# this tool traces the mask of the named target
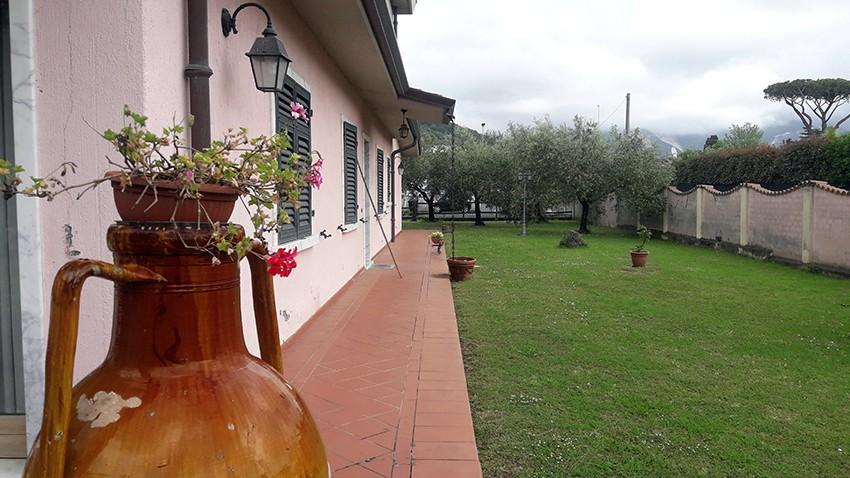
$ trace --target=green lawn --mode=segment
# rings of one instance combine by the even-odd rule
[[[850,280],[832,278],[773,263],[761,262],[724,252],[656,240],[650,243],[649,268],[639,272],[628,267],[628,250],[636,241],[632,234],[596,228],[583,249],[558,249],[560,234],[575,224],[530,225],[528,238],[518,237],[518,226],[491,223],[484,227],[458,225],[458,255],[475,256],[480,266],[471,281],[455,285],[454,291],[481,461],[485,477],[756,476],[773,477],[850,476]],[[422,223],[405,227],[435,227]]]

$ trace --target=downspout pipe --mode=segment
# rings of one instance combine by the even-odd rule
[[[211,140],[211,123],[209,78],[214,74],[209,65],[208,30],[208,0],[187,0],[188,63],[183,72],[189,81],[189,91],[190,113],[194,119],[191,128],[191,146],[194,151],[209,148]]]
[[[417,129],[411,119],[407,118],[407,123],[411,132],[413,140],[411,144],[392,151],[390,157],[393,162],[393,173],[391,177],[391,190],[394,196],[392,199],[393,205],[391,213],[391,242],[395,242],[396,232],[396,206],[395,202],[396,190],[396,176],[395,172],[397,168],[395,161],[396,156],[419,145],[419,138],[417,134]]]

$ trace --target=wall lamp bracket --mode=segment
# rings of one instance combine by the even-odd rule
[[[263,12],[267,20],[266,30],[264,34],[268,31],[273,34],[276,35],[272,25],[271,18],[267,10],[260,4],[252,2],[242,3],[232,14],[227,8],[222,8],[221,17],[221,21],[222,31],[225,37],[228,37],[231,33],[238,34],[236,19],[238,15],[244,8],[251,7],[257,8]]]

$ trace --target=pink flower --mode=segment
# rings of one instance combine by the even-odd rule
[[[295,119],[302,119],[309,124],[309,118],[306,107],[304,105],[297,102],[291,102],[290,104],[291,112],[291,116]]]
[[[313,163],[307,170],[305,179],[308,184],[317,189],[322,185],[323,179],[321,172],[323,162],[320,158],[319,160]]]
[[[194,183],[194,170],[190,169],[182,170],[178,175],[178,180],[187,185]]]
[[[283,277],[288,277],[297,265],[295,258],[297,255],[297,247],[290,250],[279,248],[278,251],[270,255],[267,259],[268,269],[268,273],[272,275],[277,275]]]

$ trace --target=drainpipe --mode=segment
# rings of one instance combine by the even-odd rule
[[[213,72],[209,65],[208,44],[208,15],[207,0],[187,0],[188,63],[183,72],[189,81],[190,114],[195,118],[191,128],[191,146],[195,151],[209,147],[211,139],[211,127],[209,79]]]
[[[395,242],[396,232],[396,206],[395,202],[396,192],[396,176],[395,172],[397,169],[395,162],[395,157],[403,152],[413,148],[418,145],[418,141],[419,139],[416,133],[416,129],[408,117],[407,122],[411,132],[413,140],[410,145],[392,151],[390,158],[393,162],[393,173],[390,179],[391,181],[391,190],[393,194],[393,205],[391,213],[391,242]]]

